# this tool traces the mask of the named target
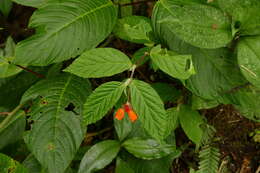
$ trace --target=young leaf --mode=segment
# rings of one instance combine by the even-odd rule
[[[99,86],[98,88],[93,91],[93,92],[88,98],[84,106],[84,112],[83,116],[84,120],[84,124],[89,124],[94,123],[99,120],[103,118],[105,115],[116,103],[120,98],[125,88],[124,84],[125,83],[112,81],[113,82],[108,82]]]
[[[97,49],[92,49],[84,53],[66,69],[63,71],[69,72],[81,77],[88,78],[95,78],[111,76],[115,74],[120,73],[131,68],[132,64],[128,57],[125,54],[118,50],[113,48],[95,48]]]
[[[186,42],[198,47],[205,48],[217,48],[226,46],[232,39],[231,28],[231,23],[228,17],[220,10],[214,7],[206,5],[191,3],[183,3],[170,0],[161,0],[157,2],[157,3],[153,11],[153,15],[152,19],[154,28],[158,35],[167,34],[169,35],[174,34],[179,38]],[[164,28],[168,29],[170,33],[164,33]]]
[[[12,1],[10,0],[1,0],[0,3],[0,11],[1,11],[3,15],[7,17],[9,14],[11,10],[12,6]]]
[[[110,0],[100,0],[96,1],[90,0],[67,0],[59,3],[49,3],[43,7],[35,11],[30,21],[29,27],[36,28],[36,34],[29,38],[18,43],[16,50],[16,57],[15,62],[19,64],[25,64],[43,66],[68,59],[77,56],[86,50],[94,48],[108,36],[112,30],[116,21],[117,13],[117,9]]]
[[[25,129],[26,121],[25,113],[21,111],[22,112],[17,112],[7,123],[2,126],[1,120],[0,123],[0,150],[4,147],[17,141],[20,139],[22,139],[22,135]]]
[[[174,152],[176,148],[175,145],[172,145],[164,143],[161,144],[156,141],[157,140],[149,139],[145,139],[133,138],[125,141],[122,145],[126,150],[138,158],[144,159],[148,160],[161,158],[166,156]]]
[[[203,132],[200,126],[204,121],[201,115],[196,111],[192,110],[187,106],[181,106],[180,108],[179,115],[180,123],[185,133],[191,141],[192,140],[196,145],[200,145],[201,140],[202,138]]]
[[[250,82],[257,87],[260,88],[260,36],[255,36],[257,37],[249,37],[241,39],[238,45],[238,63],[241,70],[243,74],[249,82]]]
[[[133,80],[130,85],[131,101],[134,110],[137,114],[141,121],[144,128],[150,135],[159,140],[161,140],[165,138],[165,129],[167,122],[167,115],[162,101],[160,97],[152,87],[148,84],[142,81],[137,80]]]
[[[260,1],[258,0],[227,0],[229,1],[223,0],[218,0],[218,3],[220,7],[232,17],[234,30],[237,30],[240,34],[241,35],[255,35],[260,34],[260,17],[259,13],[260,9]]]
[[[161,47],[159,46],[152,48],[150,55],[153,62],[157,67],[166,73],[175,78],[182,79],[188,79],[191,75],[195,74],[194,68],[192,63],[192,59],[191,55],[179,55],[172,51],[168,51],[165,49],[161,49]]]
[[[1,162],[0,171],[2,173],[9,173],[11,169],[12,173],[28,173],[26,169],[27,168],[24,168],[21,164],[9,157],[5,155],[0,153],[0,164]]]
[[[124,40],[130,41],[130,42],[142,44],[146,43],[150,43],[152,42],[150,38],[149,37],[149,33],[150,35],[152,31],[151,22],[149,18],[141,16],[129,16],[118,20],[118,21],[113,31],[114,34],[118,37]]]
[[[101,142],[91,147],[84,156],[80,164],[79,170],[78,173],[91,173],[101,169],[108,165],[117,155],[120,149],[120,144],[118,141],[112,140],[107,140],[102,142]]]
[[[132,63],[136,64],[136,65],[140,66],[147,62],[149,60],[150,56],[148,55],[151,49],[150,47],[145,47],[141,48],[138,50],[133,54]]]
[[[133,125],[129,119],[129,118],[125,112],[125,115],[122,121],[121,119],[120,121],[115,118],[114,119],[114,126],[118,137],[120,141],[122,141],[129,135],[133,128]]]
[[[49,173],[63,173],[69,165],[78,149],[84,136],[84,129],[82,128],[80,120],[82,115],[83,104],[91,91],[88,81],[68,74],[65,74],[57,77],[41,81],[32,86],[22,97],[21,103],[25,103],[28,100],[34,99],[33,106],[30,113],[33,123],[30,131],[27,132],[24,139],[29,149],[45,169],[46,167]],[[73,105],[74,109],[70,111],[69,105]]]

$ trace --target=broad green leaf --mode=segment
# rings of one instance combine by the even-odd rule
[[[238,86],[242,85],[246,83],[246,81],[243,77],[237,66],[237,63],[235,58],[228,50],[224,48],[212,50],[199,49],[192,47],[187,46],[185,49],[185,45],[183,45],[184,51],[190,52],[193,56],[193,61],[196,73],[196,74],[192,76],[184,82],[185,86],[190,90],[196,95],[208,100],[214,100],[230,90]]]
[[[0,10],[3,15],[7,17],[9,14],[11,10],[12,6],[12,1],[10,0],[1,0],[0,3]]]
[[[216,100],[207,100],[202,98],[195,95],[192,95],[191,101],[192,103],[192,108],[193,110],[208,109],[213,108],[219,105],[218,101]]]
[[[22,163],[24,167],[28,170],[28,173],[46,173],[36,158],[31,154],[22,162],[24,163]]]
[[[191,109],[190,107],[184,105],[180,107],[179,116],[180,123],[185,133],[191,141],[193,141],[196,145],[200,145],[201,140],[202,138],[203,132],[200,126],[200,125],[204,123],[204,121],[202,117],[198,112]]]
[[[112,140],[107,140],[96,144],[90,148],[81,161],[78,173],[91,173],[101,169],[108,165],[108,164],[112,162],[112,161],[117,155],[120,149],[120,144],[118,141]]]
[[[92,49],[84,53],[66,69],[64,71],[69,72],[81,77],[88,78],[95,78],[111,76],[122,72],[131,68],[132,64],[128,57],[125,54],[118,50],[113,48],[95,48],[97,49]]]
[[[195,172],[197,173],[214,173],[218,172],[220,157],[221,153],[220,155],[219,149],[211,146],[206,146],[202,148],[199,154],[200,161],[199,164],[199,170]]]
[[[173,34],[184,41],[193,45],[197,47],[206,48],[217,48],[226,46],[232,39],[231,28],[231,23],[228,17],[220,10],[216,8],[211,6],[193,3],[184,3],[172,0],[161,0],[157,2],[157,3],[153,11],[153,15],[152,19],[154,30],[158,37],[165,35],[169,35]],[[168,32],[165,32],[165,28],[167,28]]]
[[[117,9],[110,0],[101,0],[97,1],[89,0],[67,0],[59,3],[49,3],[43,7],[35,11],[30,21],[29,27],[36,29],[36,34],[25,40],[18,43],[16,50],[16,56],[15,63],[22,64],[26,64],[40,66],[45,66],[54,63],[63,61],[80,54],[86,50],[94,48],[108,36],[112,30],[116,21],[117,15]]]
[[[159,46],[152,48],[150,55],[153,62],[156,66],[164,72],[171,76],[175,78],[182,79],[188,79],[191,75],[195,74],[194,68],[191,55],[179,55],[176,53],[172,51],[167,51],[167,49],[161,49],[161,47]]]
[[[260,100],[260,90],[256,88],[252,87],[248,87],[250,88],[243,88],[235,92],[233,92],[226,94],[224,98],[227,102],[224,101],[225,104],[233,104],[237,110],[241,113],[241,115],[251,120],[258,122],[260,122],[260,108],[259,104]]]
[[[161,83],[157,82],[159,83],[154,83],[151,85],[156,91],[159,95],[163,101],[164,102],[171,102],[175,101],[181,96],[181,92],[169,84],[165,83]]]
[[[145,139],[133,138],[125,141],[122,145],[125,149],[136,157],[139,158],[148,160],[161,158],[166,156],[174,152],[176,148],[175,145],[172,145],[164,143],[159,144],[156,140],[150,139]]]
[[[260,88],[260,36],[256,36],[258,37],[252,37],[242,38],[239,43],[238,46],[238,63],[241,70],[246,79],[251,83],[257,87]]]
[[[25,113],[21,111],[13,115],[9,121],[5,124],[3,125],[0,120],[0,150],[9,144],[13,143],[21,139],[22,139],[22,135],[25,129],[26,121]]]
[[[152,43],[151,38],[150,40],[150,35],[152,32],[151,22],[149,18],[142,16],[128,16],[118,20],[113,32],[116,36],[124,40],[126,40],[134,43],[143,44],[148,43]]]
[[[83,113],[84,120],[84,124],[89,124],[94,123],[99,120],[103,118],[106,114],[116,103],[120,98],[126,86],[122,82],[118,82],[112,81],[101,85],[93,91],[93,92],[88,98],[85,104],[84,105],[84,115]]]
[[[26,169],[26,168],[23,167],[20,163],[5,155],[0,153],[0,172],[3,173],[28,173]]]
[[[6,98],[4,99],[0,99],[0,106],[2,106],[11,109],[15,108],[18,105],[22,95],[29,87],[40,79],[35,75],[31,73],[25,72],[21,72],[20,74],[6,78],[0,79],[0,98]],[[44,69],[40,68],[29,68],[36,72],[42,74],[44,74]]]
[[[135,173],[133,169],[131,169],[127,163],[128,162],[126,162],[121,159],[119,158],[121,157],[117,157],[116,164],[116,168],[115,173]]]
[[[179,117],[178,119],[178,117],[182,115],[179,115],[179,111],[181,111],[177,108],[179,107],[172,107],[174,108],[167,109],[167,113],[168,117],[167,126],[165,134],[166,138],[167,137],[177,128],[178,122]]]
[[[164,134],[166,129],[165,129],[167,122],[167,116],[166,112],[164,108],[164,105],[160,97],[152,87],[148,84],[142,81],[137,80],[133,80],[130,85],[131,101],[134,110],[137,114],[145,130],[153,137],[159,140],[163,140],[165,138]]]
[[[260,34],[260,17],[259,13],[260,9],[260,1],[258,0],[218,0],[219,6],[232,17],[234,30],[239,32],[240,35],[256,35]]]
[[[25,136],[25,142],[33,154],[43,167],[47,169],[49,173],[63,173],[69,165],[76,153],[84,136],[84,130],[82,127],[81,122],[84,102],[91,91],[89,81],[68,74],[64,74],[57,77],[40,81],[31,87],[22,97],[21,103],[24,103],[28,100],[33,100],[33,106],[30,113],[31,119],[33,122],[31,129]],[[73,108],[69,108],[71,104]]]

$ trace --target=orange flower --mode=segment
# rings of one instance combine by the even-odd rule
[[[118,120],[122,120],[124,118],[125,110],[123,108],[119,108],[115,114],[115,118]]]
[[[137,114],[132,110],[130,110],[126,113],[128,113],[129,119],[132,121],[130,122],[135,122],[138,118]]]

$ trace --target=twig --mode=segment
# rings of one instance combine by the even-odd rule
[[[97,132],[91,133],[87,133],[85,138],[87,139],[87,138],[96,136],[111,130],[113,127],[109,127],[104,129],[103,129]]]
[[[2,129],[7,123],[8,125],[8,123],[16,113],[20,110],[23,105],[24,104],[21,104],[17,106],[13,111],[9,113],[5,119],[0,123],[0,129]]]
[[[10,112],[0,112],[0,115],[6,115],[10,114]]]
[[[40,78],[45,78],[45,76],[41,74],[31,70],[31,69],[26,68],[28,67],[24,67],[20,65],[15,65],[18,67],[22,69],[35,75]]]

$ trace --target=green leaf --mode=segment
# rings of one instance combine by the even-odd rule
[[[121,157],[117,157],[116,164],[116,168],[115,173],[135,173],[133,169],[131,169],[127,163],[121,159],[119,158]]]
[[[157,35],[157,37],[161,37],[163,35],[175,35],[186,42],[198,47],[205,48],[217,48],[226,46],[232,39],[231,28],[231,24],[228,17],[220,10],[216,8],[211,6],[193,3],[184,3],[176,1],[170,0],[161,0],[157,2],[157,3],[153,11],[153,15],[152,20],[154,29]],[[168,31],[164,32],[166,28]]]
[[[47,0],[25,0],[27,1],[23,0],[11,0],[19,4],[26,6],[37,7],[35,8],[39,7],[44,4]]]
[[[233,27],[235,31],[239,32],[240,35],[256,35],[260,34],[260,18],[259,14],[260,8],[260,2],[257,0],[227,0],[229,1],[223,0],[218,0],[219,6],[232,17],[233,23]]]
[[[2,173],[28,173],[26,169],[26,168],[23,167],[20,163],[5,155],[0,153],[0,164],[1,162],[0,171]]]
[[[194,68],[193,66],[192,59],[191,55],[179,55],[176,53],[172,51],[167,51],[167,49],[161,49],[161,47],[159,46],[152,48],[150,55],[153,62],[156,66],[164,72],[175,78],[182,79],[188,79],[191,75],[195,74]]]
[[[177,128],[179,116],[179,109],[176,107],[172,107],[174,108],[167,109],[167,113],[168,117],[167,126],[165,134],[166,138],[167,137]]]
[[[131,101],[134,110],[137,114],[145,130],[153,137],[159,140],[161,140],[165,138],[164,133],[165,133],[165,129],[167,122],[167,116],[166,112],[164,108],[164,105],[160,97],[152,87],[148,84],[142,81],[137,80],[133,80],[130,85]]]
[[[126,86],[122,82],[118,82],[112,81],[113,82],[108,82],[99,86],[98,88],[93,91],[93,92],[88,98],[84,106],[84,116],[83,114],[84,120],[84,124],[89,124],[94,123],[99,120],[103,118],[108,111],[113,107],[120,98]]]
[[[119,8],[120,13],[120,17],[122,17],[131,16],[133,12],[133,7],[130,5],[124,6],[120,5]],[[123,4],[127,4],[133,2],[130,0],[116,0],[113,2]]]
[[[246,79],[251,83],[257,87],[260,88],[260,36],[256,36],[258,37],[252,37],[242,38],[239,43],[238,46],[238,63],[241,70]]]
[[[1,0],[0,3],[0,10],[5,17],[7,17],[9,14],[12,8],[12,1],[10,0]]]
[[[0,121],[0,125],[0,150],[9,144],[13,143],[19,140],[20,139],[22,139],[22,135],[25,129],[26,121],[25,113],[21,111],[12,116],[12,118],[3,126],[1,126],[2,125]]]
[[[131,68],[132,64],[128,57],[125,54],[118,50],[113,48],[95,48],[97,49],[92,49],[84,53],[66,69],[64,71],[69,72],[81,77],[88,78],[95,78],[111,76],[122,72]]]
[[[201,140],[202,138],[203,132],[200,126],[200,125],[204,123],[204,121],[202,117],[198,112],[191,109],[190,107],[184,105],[180,107],[179,115],[180,123],[185,133],[191,141],[192,140],[196,145],[200,145]]]
[[[30,21],[29,27],[36,28],[36,34],[25,40],[18,43],[16,50],[16,56],[15,63],[22,64],[26,64],[40,66],[45,66],[54,63],[63,61],[80,54],[86,50],[94,48],[108,36],[112,30],[115,24],[117,16],[117,9],[110,0],[101,0],[97,1],[89,0],[80,0],[76,1],[72,0],[68,0],[58,3],[49,3],[43,7],[35,11]]]
[[[16,58],[14,58],[14,50],[16,45],[11,37],[8,37],[6,43],[5,43],[6,45],[4,50],[0,56],[0,78],[4,78],[12,76],[22,71],[22,69],[13,64],[12,65],[12,61]]]
[[[28,170],[28,173],[46,173],[46,171],[44,171],[44,168],[43,170],[40,164],[35,157],[31,154],[22,162],[24,163],[22,163],[24,167]]]
[[[125,141],[122,145],[125,149],[136,157],[139,158],[148,160],[161,158],[166,156],[174,152],[176,148],[174,145],[172,145],[164,143],[161,144],[157,142],[158,141],[151,139],[147,139],[133,138]]]
[[[251,120],[258,122],[260,122],[260,109],[259,105],[260,99],[260,90],[257,88],[251,87],[247,87],[249,88],[243,88],[235,92],[233,92],[229,93],[224,96],[224,103],[227,104],[233,104],[238,111],[239,111],[241,115]]]
[[[187,46],[185,49],[193,55],[193,60],[195,68],[196,74],[192,76],[184,82],[185,86],[190,90],[196,95],[208,100],[215,100],[226,92],[227,92],[236,87],[242,85],[246,83],[246,81],[241,74],[237,66],[237,63],[235,58],[228,50],[224,48],[212,50],[198,49]],[[182,46],[185,47],[185,45]]]
[[[159,83],[154,83],[151,85],[156,91],[159,95],[163,101],[164,102],[172,102],[177,100],[181,95],[180,91],[175,88],[175,87],[171,85],[166,83],[162,83],[158,82]]]
[[[124,40],[139,44],[150,43],[152,42],[149,35],[152,31],[151,22],[149,18],[142,16],[128,16],[121,19],[119,19],[113,31],[114,34],[118,37]]]
[[[112,140],[107,140],[96,144],[90,148],[81,161],[78,173],[89,173],[94,172],[103,168],[113,161],[112,160],[117,156],[117,155],[120,149],[120,144],[118,141]]]
[[[192,109],[195,110],[206,109],[210,109],[215,107],[219,105],[218,101],[216,100],[207,100],[202,98],[195,95],[192,95],[191,101],[192,103]]]
[[[53,78],[40,81],[31,87],[22,97],[21,103],[24,103],[28,100],[33,100],[33,106],[30,113],[33,122],[31,129],[25,136],[25,142],[33,154],[43,167],[47,169],[49,173],[63,173],[69,165],[76,153],[84,136],[84,130],[81,125],[82,123],[80,122],[83,110],[83,105],[87,97],[91,91],[89,81],[67,74],[63,74],[63,75]],[[75,108],[71,111],[70,105],[71,105]]]

